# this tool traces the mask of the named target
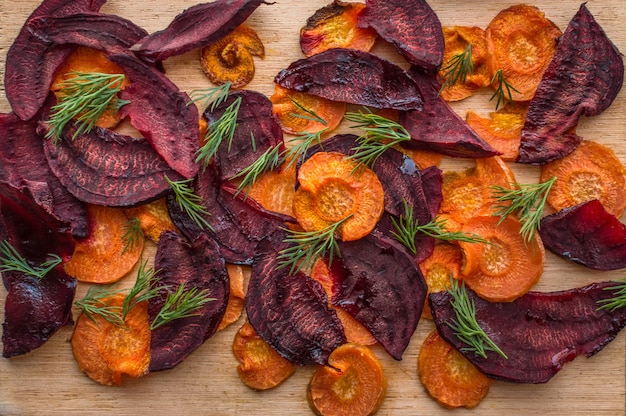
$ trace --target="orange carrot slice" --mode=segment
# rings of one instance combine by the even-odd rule
[[[450,287],[451,278],[459,279],[460,275],[460,271],[463,260],[463,255],[459,246],[445,243],[440,243],[435,245],[432,254],[420,263],[419,267],[424,277],[428,287],[428,293],[442,291]],[[423,309],[422,316],[427,319],[433,319],[428,302],[425,302]]]
[[[141,229],[144,235],[152,241],[158,243],[161,233],[165,231],[174,231],[178,232],[177,228],[172,221],[166,204],[165,197],[149,203],[140,205],[136,207],[123,209],[128,218],[135,218],[139,220]]]
[[[421,347],[418,358],[418,375],[421,382],[427,391],[438,403],[447,408],[457,408],[461,407],[472,408],[478,405],[484,398],[488,394],[492,380],[482,373],[468,360],[453,347],[440,337],[436,330],[433,330],[424,341]]]
[[[245,295],[244,288],[244,273],[241,265],[227,264],[227,269],[229,276],[229,282],[230,288],[228,301],[226,311],[218,327],[218,330],[222,330],[239,319],[242,313],[244,306]]]
[[[351,416],[372,415],[378,410],[386,396],[387,383],[382,365],[375,355],[368,347],[347,343],[334,350],[329,357],[328,366],[321,367],[314,373],[308,387],[307,394],[308,400],[312,408],[318,415]]]
[[[532,242],[526,243],[520,232],[521,224],[516,218],[509,216],[500,222],[502,218],[494,216],[478,216],[467,221],[461,231],[477,234],[490,243],[459,243],[464,255],[464,264],[461,270],[461,275],[466,285],[484,299],[495,302],[504,302],[511,301],[528,292],[538,281],[544,269],[545,257],[545,249],[538,233],[534,234]]]
[[[620,218],[626,206],[626,185],[625,178],[626,172],[623,165],[610,148],[599,143],[583,140],[579,146],[573,152],[562,158],[542,166],[541,171],[541,182],[556,176],[556,180],[547,198],[547,203],[555,209],[559,210],[594,199],[598,199],[607,211]]]
[[[284,214],[293,217],[293,198],[295,193],[296,181],[296,176],[295,163],[290,166],[287,163],[279,169],[262,173],[251,186],[247,194],[248,197],[253,199],[260,204],[263,208],[267,210]]]

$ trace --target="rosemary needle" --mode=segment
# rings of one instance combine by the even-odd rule
[[[31,266],[7,240],[0,241],[0,272],[10,271],[14,271],[22,273],[26,275],[32,276],[40,280],[49,272],[62,262],[62,260],[58,255],[52,254],[48,254],[51,258],[37,267]]]

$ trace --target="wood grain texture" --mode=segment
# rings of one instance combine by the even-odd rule
[[[299,368],[294,376],[273,391],[253,392],[239,381],[231,348],[234,333],[244,320],[239,321],[216,335],[173,370],[150,374],[142,379],[128,380],[120,387],[99,386],[78,371],[69,344],[72,328],[63,329],[41,348],[25,356],[0,360],[0,415],[177,415],[312,415],[306,401],[306,387],[314,368]],[[568,364],[548,383],[541,385],[516,385],[496,381],[485,400],[474,410],[455,410],[454,414],[497,415],[543,415],[548,414],[593,415],[621,415],[625,414],[626,334],[622,333],[597,356],[588,359],[581,357]],[[298,42],[298,35],[308,16],[328,2],[323,0],[278,0],[272,5],[262,5],[246,22],[258,32],[266,47],[266,59],[256,61],[256,78],[247,88],[269,95],[273,93],[273,76],[294,60],[302,57]],[[435,415],[451,413],[430,399],[418,380],[416,370],[417,355],[422,341],[433,328],[432,322],[422,320],[401,362],[397,362],[388,357],[381,348],[373,348],[382,361],[389,381],[388,395],[378,415]],[[123,15],[151,32],[164,28],[175,15],[195,4],[196,0],[110,0],[101,11]],[[585,139],[594,140],[612,147],[622,162],[626,162],[626,92],[622,91],[612,106],[600,116],[581,120],[578,131]],[[591,282],[625,277],[623,271],[594,272],[548,254],[546,270],[535,290],[555,290],[584,285]],[[430,2],[444,25],[474,25],[485,27],[498,11],[515,3],[503,1],[485,2],[453,0],[438,0]],[[0,78],[4,78],[4,59],[8,48],[29,13],[40,3],[36,0],[0,0]],[[619,49],[626,53],[626,9],[624,0],[589,0],[586,5]],[[167,75],[185,91],[211,86],[199,67],[197,50],[165,61]],[[580,5],[580,1],[563,0],[558,2],[548,0],[533,2],[563,30]],[[470,108],[485,115],[494,108],[488,101],[490,93],[486,91],[453,107],[462,115]],[[539,176],[539,168],[513,165],[518,182],[534,182]],[[373,52],[405,65],[390,47],[379,40]],[[442,169],[461,169],[471,165],[470,161],[444,159]],[[6,290],[0,290],[0,320],[4,317]],[[11,111],[2,91],[0,98],[0,112]],[[143,255],[149,260],[154,256],[154,246],[149,246]],[[76,296],[82,296],[87,288],[81,285]],[[125,280],[132,282],[132,275]]]

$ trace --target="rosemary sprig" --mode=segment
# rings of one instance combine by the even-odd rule
[[[135,283],[127,295],[125,296],[122,307],[122,319],[125,320],[131,309],[137,304],[143,301],[148,300],[158,295],[159,287],[151,288],[152,283],[158,272],[151,268],[146,268],[147,264],[147,261],[139,265]]]
[[[80,134],[89,132],[104,112],[111,108],[118,109],[129,102],[117,99],[117,94],[120,90],[125,78],[124,74],[89,73],[71,72],[72,77],[60,83],[60,101],[52,107],[51,115],[48,121],[50,128],[46,136],[54,141],[59,140],[66,125],[74,118],[78,121],[76,130],[72,138],[76,138]]]
[[[32,276],[40,280],[49,272],[62,262],[62,260],[57,254],[47,254],[52,258],[44,262],[38,267],[31,266],[27,261],[7,240],[4,240],[0,242],[0,272],[10,271],[14,271],[22,273],[26,275]]]
[[[490,84],[497,84],[496,92],[491,96],[490,101],[497,97],[496,106],[496,111],[500,105],[505,103],[506,101],[513,102],[512,91],[519,93],[521,92],[507,82],[504,76],[502,69],[498,69],[495,73],[490,82]]]
[[[190,97],[191,99],[188,103],[188,105],[199,102],[201,102],[200,107],[202,111],[208,108],[212,111],[228,98],[232,84],[230,81],[223,84],[212,88],[194,90],[190,92]]]
[[[291,234],[283,242],[295,244],[281,251],[278,256],[279,263],[278,268],[282,268],[287,266],[291,266],[290,273],[311,267],[317,258],[322,256],[328,253],[330,264],[335,256],[340,257],[339,247],[336,234],[339,227],[353,215],[350,215],[345,218],[330,225],[320,230],[312,231],[299,231],[287,230]]]
[[[230,152],[232,141],[237,124],[237,119],[242,99],[240,96],[229,105],[221,116],[214,122],[210,124],[204,139],[204,144],[196,151],[196,163],[202,163],[205,168],[209,164],[210,160],[214,157],[223,141],[228,139],[228,148]]]
[[[357,123],[351,127],[364,129],[366,132],[357,139],[358,146],[353,149],[355,153],[348,157],[359,162],[357,167],[365,166],[371,167],[376,161],[387,149],[405,141],[411,140],[411,136],[403,126],[394,121],[373,113],[368,108],[367,111],[352,112],[348,112],[344,115],[346,120]]]
[[[205,208],[201,197],[194,193],[194,190],[189,185],[195,178],[191,178],[178,181],[172,181],[166,176],[164,177],[172,189],[174,193],[176,201],[181,209],[186,212],[189,217],[202,229],[213,230],[210,224],[204,217],[210,215]]]
[[[242,179],[238,186],[236,195],[245,189],[248,189],[255,183],[259,176],[266,172],[274,170],[282,164],[283,160],[281,148],[281,145],[277,145],[268,148],[257,160],[236,174],[232,179],[242,178]]]
[[[481,328],[476,319],[476,311],[474,302],[469,297],[464,284],[459,285],[457,279],[451,278],[451,286],[448,290],[452,297],[450,303],[457,318],[447,323],[458,338],[467,345],[463,350],[468,351],[472,351],[481,357],[487,358],[486,351],[493,351],[507,359],[506,355]]]
[[[418,251],[415,242],[415,238],[420,232],[434,238],[444,241],[457,241],[473,243],[489,243],[489,241],[473,233],[466,233],[459,231],[455,232],[449,231],[445,228],[446,219],[435,219],[421,226],[413,216],[413,208],[404,200],[404,205],[405,213],[396,219],[393,215],[391,218],[395,231],[392,231],[392,235],[408,249],[414,254]]]
[[[605,287],[604,290],[609,290],[614,292],[613,297],[605,299],[601,299],[596,302],[600,305],[596,310],[605,310],[614,311],[621,308],[626,307],[626,279],[622,279],[613,286]]]
[[[464,51],[458,54],[453,55],[448,62],[443,68],[444,73],[442,77],[444,81],[438,93],[439,94],[446,89],[458,83],[465,83],[467,76],[473,74],[472,45],[468,44]]]
[[[520,232],[526,243],[532,241],[535,233],[539,228],[548,193],[556,180],[555,176],[544,182],[536,184],[519,184],[511,189],[506,188],[499,186],[492,186],[494,196],[498,202],[511,202],[511,205],[497,205],[495,215],[501,217],[500,222],[504,221],[507,216],[511,214],[517,214],[522,225]]]
[[[121,254],[124,255],[128,251],[132,251],[137,243],[138,244],[145,237],[141,228],[141,221],[137,218],[131,218],[124,227],[124,234],[122,235],[122,239],[125,244]]]
[[[125,324],[122,314],[123,309],[122,306],[116,305],[111,305],[111,300],[105,300],[120,292],[119,290],[113,290],[109,287],[105,287],[91,286],[84,297],[80,300],[74,302],[75,305],[90,319],[97,324],[97,320],[95,319],[95,315],[98,315],[107,321],[117,326],[123,327]]]
[[[151,324],[149,329],[153,330],[174,320],[197,315],[197,310],[209,301],[216,300],[209,297],[209,293],[207,289],[199,290],[195,287],[185,291],[185,284],[183,283],[176,288],[173,292],[168,293],[163,306]]]

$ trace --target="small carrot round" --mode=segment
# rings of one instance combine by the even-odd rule
[[[218,330],[222,330],[239,319],[242,313],[244,306],[245,293],[244,288],[244,273],[242,265],[228,264],[226,265],[229,277],[229,294],[227,306],[225,313],[218,327]]]
[[[328,366],[322,366],[314,373],[308,386],[307,395],[310,406],[318,415],[329,416],[362,416],[374,414],[380,407],[386,396],[387,382],[382,365],[373,352],[368,347],[350,343],[342,345],[332,352],[328,361]]]
[[[421,382],[427,391],[438,403],[447,408],[456,408],[461,407],[472,408],[478,405],[488,393],[492,380],[482,373],[468,360],[451,345],[441,338],[435,329],[433,330],[424,341],[421,347],[418,358],[418,375]]]
[[[445,243],[440,243],[435,245],[432,254],[420,263],[419,267],[423,275],[428,287],[428,293],[445,290],[450,286],[451,278],[459,279],[461,266],[463,259],[462,251],[458,245]],[[422,313],[423,318],[432,319],[429,303],[425,301]]]
[[[139,221],[142,232],[148,238],[155,243],[158,243],[161,233],[165,231],[177,231],[177,228],[170,217],[165,198],[161,198],[152,202],[129,208],[125,208],[124,211],[128,218],[135,218]]]
[[[293,217],[293,198],[295,193],[296,183],[295,163],[289,166],[285,165],[279,169],[265,172],[260,175],[247,192],[247,196],[260,204],[266,210],[285,214]]]

